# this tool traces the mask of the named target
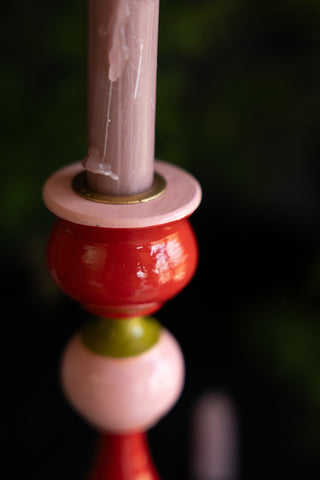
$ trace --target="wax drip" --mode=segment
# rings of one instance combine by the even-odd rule
[[[102,155],[97,149],[90,149],[87,158],[84,163],[86,168],[93,173],[100,174],[111,177],[114,180],[119,180],[118,175],[112,171],[111,165],[105,162],[107,147],[109,126],[111,122],[110,112],[111,106],[113,83],[117,81],[123,74],[129,57],[129,48],[126,42],[125,28],[130,16],[129,0],[120,0],[115,9],[106,28],[101,26],[98,32],[100,36],[109,36],[110,40],[108,58],[109,65],[107,82],[109,83],[107,105],[107,114],[104,138],[104,146]]]
[[[110,112],[112,96],[112,90],[113,82],[110,81],[109,86],[108,102],[107,111],[107,115],[105,131],[105,138],[103,155],[103,159],[105,158],[107,146],[108,136],[109,124],[111,123]]]
[[[88,155],[86,159],[85,159],[83,163],[87,170],[93,173],[111,177],[114,180],[119,180],[119,176],[111,170],[111,165],[104,162],[103,161],[98,151],[93,149],[89,149]]]
[[[140,51],[138,68],[136,82],[134,94],[134,98],[136,101],[138,90],[139,82],[140,78],[142,61],[143,47],[144,47],[143,42],[140,42]]]
[[[86,169],[93,173],[108,176],[114,180],[119,180],[119,176],[114,172],[113,172],[110,164],[103,162],[106,155],[108,136],[109,125],[111,121],[110,114],[110,110],[112,95],[112,88],[113,82],[109,82],[108,102],[107,113],[106,125],[105,130],[105,136],[104,149],[102,158],[99,151],[95,149],[91,148],[88,152],[88,157],[84,160],[84,165]]]
[[[110,81],[114,82],[120,78],[124,71],[129,57],[129,48],[126,42],[125,28],[130,15],[129,0],[120,0],[118,5],[111,18],[108,26],[108,30],[111,40],[111,48],[108,56],[109,64],[109,69],[108,76]]]

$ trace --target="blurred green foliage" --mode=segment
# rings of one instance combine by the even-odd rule
[[[85,2],[70,2],[62,3],[35,1],[19,4],[19,9],[13,8],[8,12],[2,32],[5,44],[4,73],[1,78],[1,88],[3,119],[1,146],[2,150],[2,159],[5,177],[1,191],[1,201],[4,217],[3,227],[6,233],[15,235],[41,228],[42,222],[46,223],[46,217],[43,213],[41,195],[42,184],[53,171],[64,164],[71,163],[85,155],[85,60]]]
[[[280,383],[290,390],[295,398],[302,398],[308,413],[302,424],[296,426],[296,434],[302,438],[317,451],[320,437],[320,355],[319,350],[320,328],[319,320],[320,316],[320,309],[291,298],[284,298],[266,302],[260,305],[251,306],[246,318],[241,324],[241,338],[248,349],[254,352],[255,357],[270,369]]]
[[[209,185],[257,208],[262,206],[302,210],[314,201],[315,189],[312,172],[318,145],[318,130],[320,111],[319,1],[254,2],[249,0],[202,0],[198,2],[176,0],[168,2],[161,1],[160,17],[156,155],[174,163],[185,165]],[[40,228],[47,218],[41,211],[41,187],[46,177],[58,167],[82,158],[86,152],[86,50],[85,43],[86,3],[73,0],[66,2],[33,0],[26,3],[18,2],[18,7],[6,7],[1,31],[4,56],[1,80],[1,96],[3,117],[2,134],[2,159],[5,175],[1,191],[4,233],[15,235],[22,230]]]

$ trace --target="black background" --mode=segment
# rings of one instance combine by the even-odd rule
[[[189,286],[156,315],[178,339],[186,356],[187,378],[183,397],[171,413],[149,434],[153,457],[164,480],[188,478],[191,436],[190,417],[195,400],[205,391],[225,391],[231,398],[238,412],[240,453],[239,477],[246,479],[319,477],[320,406],[319,317],[319,117],[320,96],[319,79],[319,6],[316,1],[272,2],[229,1],[162,1],[160,17],[156,155],[191,170],[203,186],[203,202],[191,219],[199,241],[200,257],[198,272]],[[85,2],[34,1],[6,6],[3,13],[2,140],[2,228],[1,251],[2,293],[3,421],[9,425],[4,460],[10,461],[10,478],[82,479],[95,445],[95,434],[64,401],[59,384],[59,359],[65,343],[88,316],[54,286],[45,268],[45,243],[54,219],[41,203],[41,185],[54,170],[85,156]]]

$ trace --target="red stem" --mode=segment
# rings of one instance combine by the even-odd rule
[[[153,464],[148,446],[145,431],[132,434],[124,435],[102,434],[98,448],[97,454],[93,468],[89,476],[89,480],[161,480]]]

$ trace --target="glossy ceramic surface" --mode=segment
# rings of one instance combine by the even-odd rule
[[[72,184],[76,176],[85,170],[79,162],[67,166],[54,173],[47,181],[43,190],[44,201],[48,209],[58,217],[82,225],[105,228],[139,228],[162,225],[188,217],[194,212],[201,202],[201,187],[194,177],[184,170],[172,164],[160,161],[155,161],[155,171],[165,179],[166,187],[163,193],[152,200],[129,205],[123,204],[109,204],[90,201],[77,194],[72,188]]]
[[[109,356],[119,358],[123,358],[138,355],[146,351],[157,343],[161,334],[162,328],[158,321],[150,317],[133,317],[119,321],[115,319],[110,319],[98,317],[92,319],[82,328],[80,333],[82,341],[87,348],[93,352],[103,356]]]
[[[49,270],[60,287],[69,295],[83,304],[86,309],[99,316],[115,317],[125,317],[149,314],[159,309],[163,303],[169,300],[185,287],[192,277],[196,268],[198,257],[197,243],[189,221],[185,219],[156,227],[148,227],[136,229],[113,229],[83,226],[59,218],[55,225],[49,241],[47,255]]]
[[[100,442],[93,468],[90,474],[90,480],[161,480],[153,464],[147,443],[145,433],[138,432],[128,435],[115,435],[105,434],[101,435]]]
[[[166,329],[162,329],[159,340],[155,345],[145,352],[135,356],[123,358],[117,358],[99,355],[89,350],[82,341],[80,336],[76,335],[67,346],[63,356],[61,372],[62,383],[66,396],[74,408],[91,424],[100,430],[115,433],[125,434],[139,430],[146,430],[153,426],[171,409],[178,399],[182,391],[184,380],[184,362],[181,350],[176,340]]]

